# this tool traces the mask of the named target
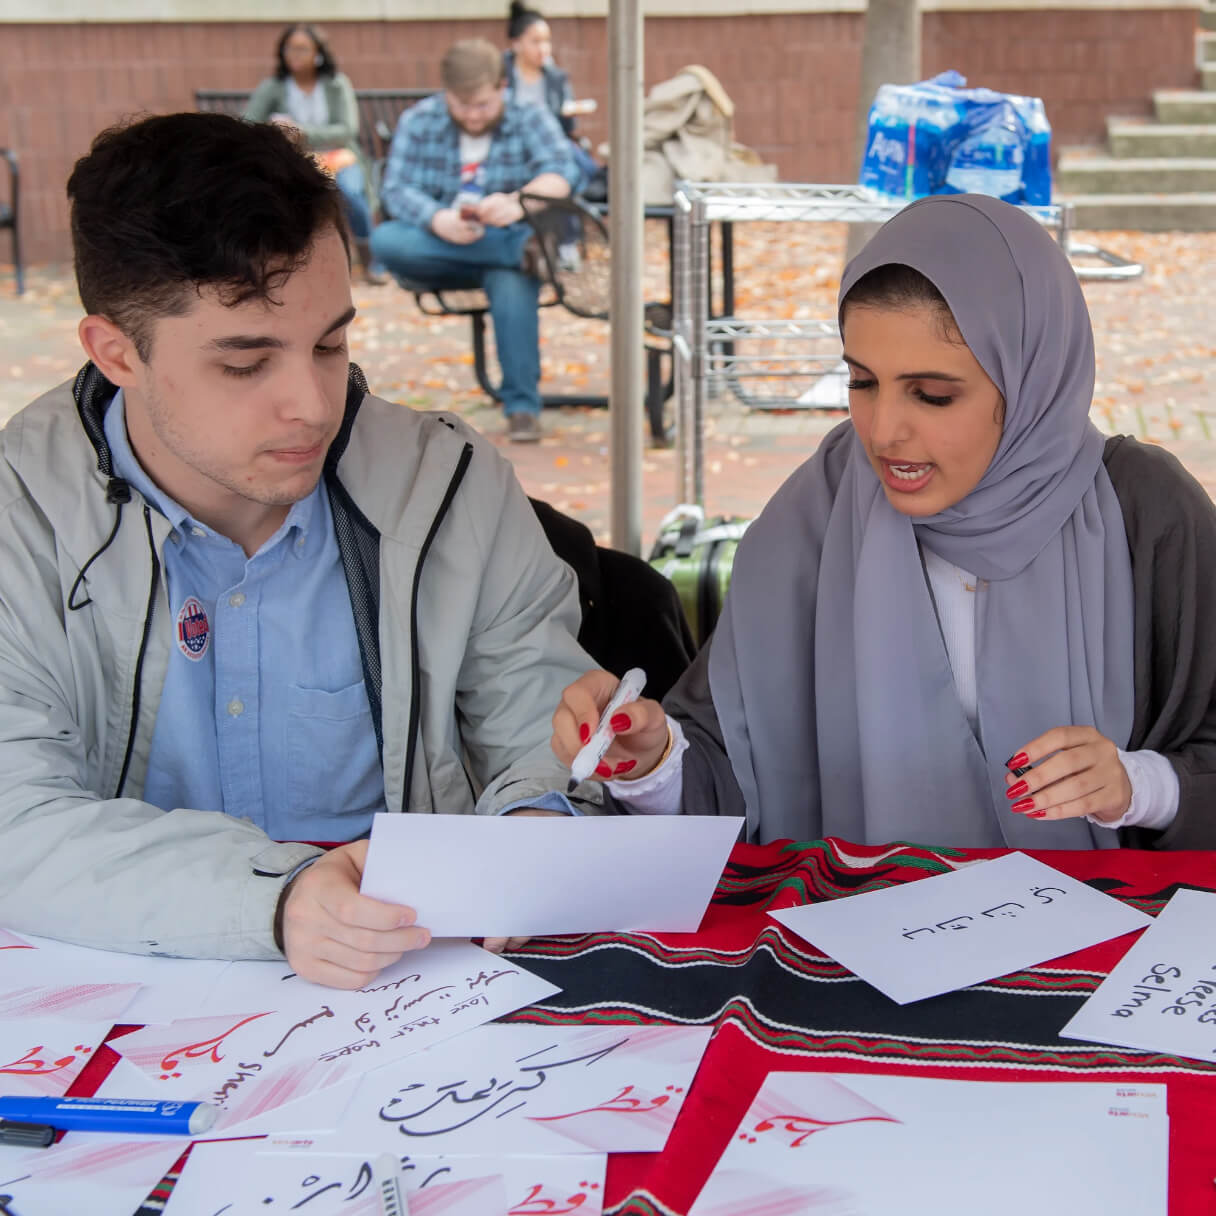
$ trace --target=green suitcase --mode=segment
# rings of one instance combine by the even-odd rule
[[[730,581],[735,551],[750,521],[742,518],[718,517],[707,520],[699,507],[681,506],[668,514],[660,524],[656,540],[649,558],[649,564],[671,581],[676,588],[698,647],[704,644],[716,624]]]

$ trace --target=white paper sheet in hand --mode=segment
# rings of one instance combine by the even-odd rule
[[[697,929],[743,823],[742,818],[686,816],[495,817],[474,815],[405,815],[382,813],[375,816],[361,887],[363,894],[416,909],[417,922],[438,937],[513,936],[627,930],[691,932]]]
[[[904,1216],[1020,1216],[1032,1212],[1063,1216],[1107,1216],[1115,1212],[1166,1216],[1168,1170],[1168,1122],[1165,1087],[1091,1082],[973,1082],[916,1077],[770,1072],[694,1206],[689,1216],[755,1216],[756,1212],[856,1216],[861,1213],[897,1213]]]
[[[961,988],[1049,960],[1150,925],[1151,917],[1022,853],[1013,853],[948,873],[858,895],[770,912],[773,917],[901,1005]]]
[[[1209,1061],[1216,1059],[1216,947],[1211,929],[1216,921],[1216,894],[1182,889],[1174,895],[1149,928],[1060,1032],[1062,1037],[1100,1042],[1173,1054]]]

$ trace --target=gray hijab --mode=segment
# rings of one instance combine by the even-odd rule
[[[898,840],[959,847],[1076,848],[1115,847],[1116,834],[1077,819],[1037,822],[1008,810],[1004,762],[1034,738],[1056,725],[1090,725],[1125,748],[1133,719],[1133,606],[1130,558],[1120,507],[1102,461],[1104,439],[1088,420],[1095,373],[1091,323],[1074,271],[1047,231],[1018,209],[986,196],[934,196],[914,203],[888,222],[844,271],[839,300],[868,271],[889,263],[907,264],[925,275],[944,296],[972,353],[1005,397],[1004,430],[992,462],[976,488],[954,507],[914,521],[891,507],[850,424],[842,422],[783,486],[749,530],[736,555],[731,589],[709,655],[710,687],[731,763],[746,800],[750,833],[761,840],[836,836],[873,845]],[[917,544],[987,581],[975,596],[978,739],[960,705]]]

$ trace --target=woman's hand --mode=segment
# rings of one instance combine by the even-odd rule
[[[595,775],[602,779],[635,779],[651,772],[667,749],[668,735],[666,716],[660,704],[654,700],[643,698],[621,706],[610,723],[615,736]],[[563,765],[570,766],[578,752],[596,730],[601,715],[619,684],[619,678],[605,670],[592,670],[564,690],[562,700],[553,716],[552,749]]]
[[[1011,771],[1006,775],[1007,793],[1013,811],[1038,819],[1054,820],[1088,815],[1105,822],[1115,822],[1128,811],[1132,795],[1131,785],[1114,743],[1091,726],[1067,726],[1052,729],[1033,740],[1006,763],[1010,771],[1035,765],[1019,777]]]

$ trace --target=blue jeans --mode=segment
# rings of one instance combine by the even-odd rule
[[[348,222],[353,236],[359,240],[366,240],[370,237],[372,229],[372,219],[368,201],[365,177],[362,167],[357,163],[340,170],[335,176],[335,183],[343,198]]]
[[[540,281],[519,269],[522,251],[531,229],[523,223],[504,228],[488,227],[480,239],[464,246],[446,242],[421,226],[394,220],[378,225],[371,237],[373,255],[396,277],[439,290],[483,289],[488,296],[498,357],[502,373],[501,399],[505,413],[540,412],[539,380],[540,376],[538,305]]]

